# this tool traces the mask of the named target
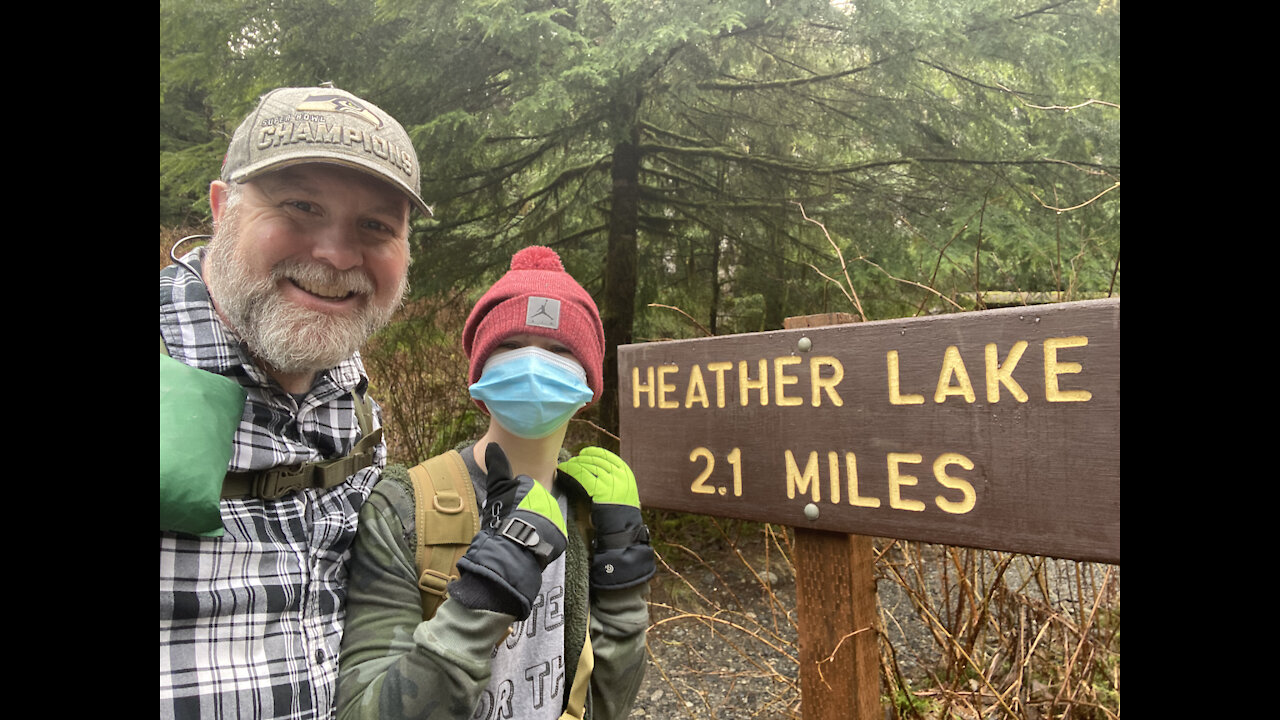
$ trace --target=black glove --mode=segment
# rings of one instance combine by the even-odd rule
[[[542,582],[542,570],[565,551],[567,543],[564,520],[557,501],[542,485],[527,475],[514,476],[504,452],[495,442],[486,447],[487,483],[486,499],[480,518],[482,526],[465,554],[458,560],[459,579],[450,584],[450,595],[466,606],[510,614],[522,621],[528,617]]]
[[[587,447],[577,456],[559,465],[560,470],[574,478],[592,498],[592,522],[595,528],[594,552],[590,574],[591,587],[598,589],[620,589],[639,585],[655,575],[656,567],[648,529],[641,517],[636,479],[628,465],[614,453],[599,447]]]

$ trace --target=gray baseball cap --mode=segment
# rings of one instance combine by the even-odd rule
[[[267,92],[234,133],[221,172],[222,181],[245,182],[265,173],[293,165],[316,162],[334,164],[354,169],[391,183],[410,197],[412,204],[430,218],[433,213],[421,197],[419,160],[408,134],[396,120],[373,104],[343,90],[327,87],[281,88]]]

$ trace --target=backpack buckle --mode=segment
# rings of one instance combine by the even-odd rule
[[[457,574],[448,575],[430,568],[421,572],[418,583],[420,591],[429,593],[442,599],[446,596],[448,583],[458,578]]]
[[[267,500],[275,500],[288,493],[309,486],[310,472],[303,465],[295,465],[276,468],[263,473],[253,480],[252,487],[252,494],[256,497]]]

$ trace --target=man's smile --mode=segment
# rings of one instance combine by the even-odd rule
[[[298,278],[287,278],[294,286],[307,293],[323,299],[338,301],[347,299],[356,295],[358,291],[349,289],[344,285],[319,282]]]

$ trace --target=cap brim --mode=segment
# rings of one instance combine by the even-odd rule
[[[364,164],[353,160],[347,155],[329,155],[319,153],[305,157],[283,158],[251,165],[238,171],[227,179],[239,183],[248,182],[267,173],[294,166],[314,163],[335,165],[358,171],[373,178],[384,182],[403,193],[411,201],[411,206],[419,210],[425,217],[430,218],[434,216],[431,209],[409,185],[398,179],[387,175],[377,166]]]

